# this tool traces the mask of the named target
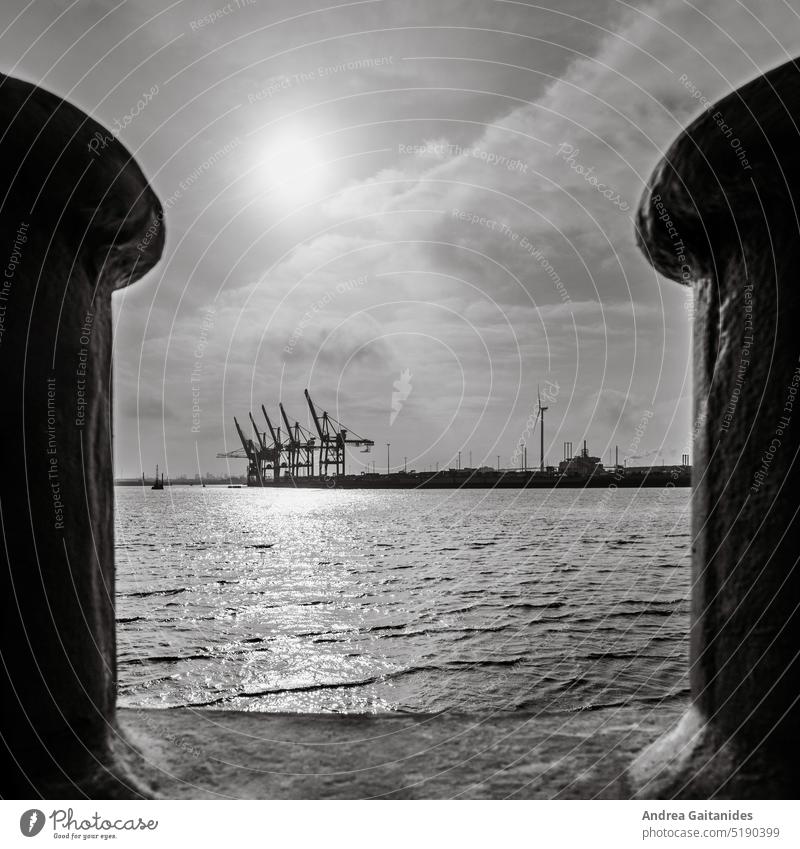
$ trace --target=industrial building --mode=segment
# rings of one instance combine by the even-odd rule
[[[582,451],[578,456],[573,456],[572,451],[572,442],[564,442],[564,459],[559,463],[558,471],[559,475],[589,477],[597,473],[603,473],[605,470],[602,463],[601,458],[590,456],[588,452],[587,441],[584,439]]]
[[[365,471],[355,474],[347,473],[346,452],[349,446],[369,453],[375,443],[342,424],[326,411],[319,409],[306,389],[304,394],[313,430],[290,418],[282,403],[278,404],[280,419],[273,421],[262,404],[263,424],[260,428],[252,414],[248,414],[253,436],[249,438],[238,420],[233,418],[242,447],[216,455],[221,458],[247,460],[247,485],[255,487],[398,488],[466,488],[502,487],[519,488],[689,486],[692,478],[688,455],[683,455],[681,466],[620,466],[618,457],[612,468],[604,468],[601,458],[590,455],[586,439],[579,454],[573,457],[571,442],[565,442],[563,458],[557,468],[544,464],[544,407],[539,399],[537,416],[540,432],[539,469],[528,468],[525,449],[520,469],[499,469],[483,466],[477,469],[456,467],[434,471],[401,471],[383,474]]]

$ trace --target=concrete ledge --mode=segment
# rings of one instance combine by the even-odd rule
[[[165,710],[119,709],[119,719],[127,739],[143,753],[155,793],[162,798],[337,799],[384,798],[564,799],[569,798],[631,798],[623,773],[633,756],[677,721],[686,706],[682,702],[535,717],[515,714],[475,715],[384,715],[366,716],[290,715],[183,709]]]

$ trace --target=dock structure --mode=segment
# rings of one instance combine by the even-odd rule
[[[247,460],[247,486],[306,485],[329,485],[346,474],[346,451],[348,446],[357,447],[368,453],[374,445],[374,441],[361,436],[337,420],[326,411],[316,407],[307,388],[304,394],[314,428],[314,433],[296,420],[292,423],[281,401],[278,405],[283,427],[274,425],[264,405],[261,409],[268,430],[260,432],[252,413],[248,413],[254,438],[248,438],[235,416],[234,421],[242,447],[229,452],[217,453],[218,458],[238,458]]]
[[[304,393],[313,430],[290,418],[282,402],[278,404],[280,419],[272,420],[265,406],[260,406],[267,430],[260,430],[252,413],[248,413],[253,436],[248,436],[236,417],[234,421],[241,446],[231,451],[218,453],[216,458],[248,460],[246,478],[248,487],[315,487],[353,489],[528,488],[630,488],[664,486],[691,486],[691,470],[688,455],[684,455],[681,466],[620,466],[618,460],[613,468],[604,467],[600,458],[589,455],[586,439],[579,455],[573,456],[571,442],[564,442],[564,458],[557,467],[545,465],[542,445],[539,469],[529,469],[525,461],[519,469],[474,468],[458,466],[434,471],[401,470],[382,474],[367,469],[354,474],[346,469],[346,452],[349,445],[368,453],[375,443],[351,430],[315,404],[306,388]],[[543,424],[544,408],[540,398],[536,417]]]

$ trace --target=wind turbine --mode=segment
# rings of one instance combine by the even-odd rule
[[[540,386],[537,383],[537,391],[538,411],[540,419],[540,472],[544,472],[545,467],[544,464],[544,413],[550,408],[541,406]]]

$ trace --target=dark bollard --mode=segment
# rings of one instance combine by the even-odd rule
[[[133,158],[113,136],[75,107],[28,83],[0,75],[0,107],[3,116],[0,143],[0,210],[3,272],[0,281],[0,375],[3,404],[2,430],[3,466],[0,482],[2,644],[2,718],[0,722],[0,794],[4,797],[132,797],[148,794],[126,762],[132,757],[115,727],[116,689],[111,391],[111,292],[140,278],[158,261],[164,241],[161,207]]]
[[[800,315],[797,276],[800,262],[800,66],[791,61],[739,89],[707,111],[678,138],[656,170],[639,210],[639,243],[651,263],[668,278],[694,286],[696,303],[694,340],[695,454],[693,504],[693,570],[691,648],[692,706],[677,727],[642,753],[632,766],[629,774],[638,797],[794,798],[798,793],[796,766],[800,737],[800,705],[798,545],[798,448],[800,444]]]

